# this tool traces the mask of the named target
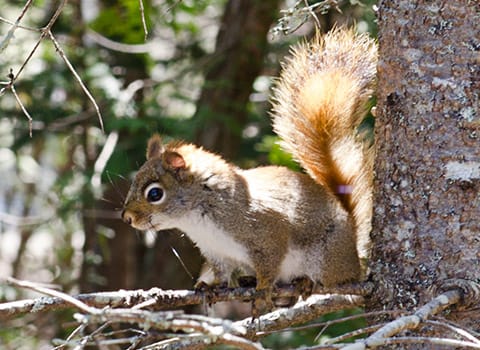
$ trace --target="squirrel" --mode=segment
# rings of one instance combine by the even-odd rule
[[[292,154],[308,174],[277,166],[265,166],[244,170],[229,163],[219,156],[192,144],[176,141],[164,144],[159,134],[152,136],[148,142],[146,156],[147,160],[135,176],[125,202],[122,218],[128,224],[139,230],[159,230],[176,228],[184,232],[199,248],[214,272],[214,285],[228,282],[233,271],[240,268],[256,276],[256,290],[269,301],[275,282],[289,282],[297,278],[307,278],[326,287],[365,279],[364,260],[367,256],[372,212],[373,147],[362,139],[358,127],[368,111],[367,105],[375,82],[377,55],[376,42],[365,34],[356,34],[354,29],[336,28],[324,36],[318,35],[309,42],[300,44],[293,48],[291,57],[283,64],[281,74],[273,89],[272,110],[273,129],[280,136],[283,148]]]

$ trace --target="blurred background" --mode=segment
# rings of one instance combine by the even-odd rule
[[[373,1],[338,1],[168,0],[108,0],[36,1],[29,6],[13,36],[8,35],[26,3],[22,1],[0,0],[0,89],[9,82],[9,74],[21,72],[14,84],[17,96],[8,88],[0,93],[0,278],[11,276],[36,282],[57,285],[68,294],[142,288],[186,289],[192,287],[202,270],[203,261],[197,249],[181,233],[173,231],[144,233],[136,231],[119,220],[119,214],[133,174],[144,161],[146,141],[156,131],[165,137],[192,141],[222,155],[243,168],[272,163],[296,167],[293,161],[277,147],[268,116],[270,89],[291,44],[314,33],[315,24],[305,6],[315,11],[323,32],[340,23],[356,23],[358,30],[375,33]],[[53,338],[66,336],[72,311],[45,314],[40,318],[29,316],[0,329],[0,346],[6,349],[41,348]],[[64,6],[51,31],[66,56],[97,103],[105,125],[102,132],[95,107],[52,42],[46,37],[28,60],[41,34],[38,29],[45,26],[59,7]],[[0,303],[35,296],[29,292],[0,284]],[[227,305],[217,312],[226,317],[242,317],[242,308]],[[29,137],[29,123],[16,98],[21,101],[33,120],[33,136]]]

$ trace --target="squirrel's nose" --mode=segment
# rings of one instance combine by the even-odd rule
[[[131,225],[133,220],[132,214],[127,211],[124,209],[121,214],[123,221],[129,225]]]

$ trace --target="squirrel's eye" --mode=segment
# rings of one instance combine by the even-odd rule
[[[152,204],[159,204],[163,201],[164,197],[164,191],[160,186],[158,183],[153,183],[149,185],[148,185],[146,189],[145,190],[144,195],[148,202]]]

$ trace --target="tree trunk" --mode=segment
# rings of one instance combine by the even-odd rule
[[[263,65],[267,44],[267,33],[277,13],[279,0],[261,1],[247,0],[228,0],[217,37],[214,59],[205,78],[205,83],[199,100],[197,104],[197,111],[194,117],[199,126],[196,138],[196,142],[213,151],[220,152],[226,157],[230,159],[237,155],[243,129],[247,121],[247,106],[254,79],[258,76]]]
[[[480,4],[476,1],[381,1],[379,8],[379,39],[380,59],[378,69],[378,94],[376,130],[376,184],[372,257],[370,263],[373,281],[378,285],[370,309],[413,309],[431,299],[447,279],[480,280],[480,149],[479,145],[480,67]],[[478,314],[468,314],[469,321],[478,328],[480,318]]]

